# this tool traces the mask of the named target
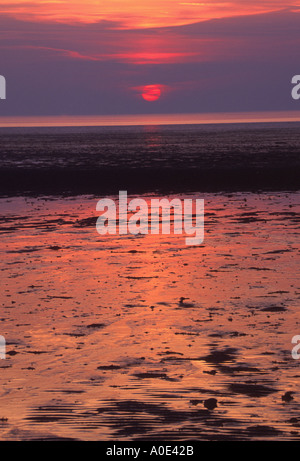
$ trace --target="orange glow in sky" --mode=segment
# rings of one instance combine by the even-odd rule
[[[63,127],[102,126],[145,126],[153,125],[202,124],[231,123],[247,123],[270,122],[300,122],[300,111],[282,111],[280,112],[274,112],[216,113],[186,114],[182,113],[178,114],[145,114],[129,115],[77,116],[30,116],[6,117],[0,116],[0,127],[4,128],[13,127],[55,127],[59,126]]]
[[[117,28],[141,28],[173,26],[193,23],[210,19],[255,14],[280,10],[286,7],[281,0],[259,0],[247,1],[235,0],[231,1],[221,0],[208,0],[203,2],[197,1],[153,0],[147,3],[136,0],[112,0],[104,1],[88,0],[84,1],[80,0],[34,0],[30,2],[22,0],[15,0],[11,2],[5,2],[0,8],[0,13],[12,15],[18,19],[53,22],[64,22],[68,23],[83,22],[92,23],[104,20],[108,22],[108,27]],[[300,1],[291,0],[288,7],[300,7]]]

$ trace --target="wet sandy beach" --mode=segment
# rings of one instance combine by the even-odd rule
[[[299,233],[299,193],[276,193],[196,194],[205,200],[205,240],[201,246],[187,247],[182,236],[99,236],[95,227],[97,198],[90,196],[67,198],[27,198],[13,197],[1,199],[1,276],[3,281],[1,295],[1,332],[7,343],[6,360],[0,360],[0,440],[50,440],[65,439],[88,440],[291,440],[300,438],[299,371],[300,361],[291,358],[292,336],[300,334],[298,261]],[[286,392],[294,392],[293,399],[282,399]]]

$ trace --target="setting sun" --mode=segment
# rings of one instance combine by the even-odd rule
[[[158,100],[160,97],[162,92],[161,90],[161,86],[159,85],[148,85],[143,87],[143,91],[142,95],[143,99],[150,102]]]

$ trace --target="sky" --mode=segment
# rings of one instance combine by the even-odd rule
[[[16,0],[12,2],[0,0],[0,74],[6,78],[8,99],[0,101],[0,117],[102,115],[106,116],[140,114],[164,114],[293,111],[300,111],[300,102],[291,98],[291,78],[300,73],[299,51],[300,47],[300,1],[254,0],[192,2],[169,0],[151,0],[146,2],[133,0],[78,1],[26,1]]]

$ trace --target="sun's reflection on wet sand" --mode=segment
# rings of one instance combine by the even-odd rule
[[[291,338],[299,332],[297,277],[297,241],[298,235],[297,194],[205,194],[205,240],[201,246],[190,247],[185,245],[183,236],[170,235],[116,236],[99,236],[95,228],[95,197],[80,197],[71,199],[1,199],[2,262],[3,290],[1,294],[1,334],[7,339],[7,359],[0,362],[1,396],[0,431],[2,439],[66,438],[108,440],[166,440],[203,439],[207,440],[269,438],[286,439],[298,437],[299,413],[297,390],[299,363],[291,358]],[[287,403],[280,397],[287,391],[295,391],[294,399]],[[209,410],[204,403],[211,398],[217,399],[217,407]]]

